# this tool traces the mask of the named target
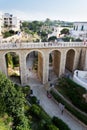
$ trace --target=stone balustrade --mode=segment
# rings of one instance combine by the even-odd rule
[[[65,48],[63,47],[72,47],[70,48],[77,47],[87,47],[87,43],[81,42],[35,42],[37,43],[31,42],[33,43],[29,42],[23,43],[21,42],[17,43],[13,42],[15,43],[6,42],[8,43],[5,42],[4,43],[0,43],[0,50],[7,49],[21,49],[25,48],[23,49],[30,48],[50,48],[61,47]]]

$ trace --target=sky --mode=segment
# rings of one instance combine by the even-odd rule
[[[22,20],[46,20],[44,19],[48,18],[52,20],[60,20],[73,22],[76,21],[85,21],[83,22],[87,21],[87,0],[0,0],[0,14],[4,13],[8,13],[12,14]]]

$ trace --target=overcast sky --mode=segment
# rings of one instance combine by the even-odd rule
[[[49,18],[53,20],[55,19],[56,20],[73,21],[87,21],[87,0],[0,0],[0,12],[3,13],[10,13],[18,17],[23,20],[25,19],[26,20],[46,20],[44,19]]]

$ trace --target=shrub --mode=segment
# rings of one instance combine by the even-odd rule
[[[30,108],[29,112],[34,116],[41,120],[42,119],[46,122],[50,123],[51,121],[51,119],[47,114],[40,106],[33,104]]]
[[[60,88],[62,94],[63,94],[67,97],[68,97],[69,100],[77,107],[81,110],[85,112],[87,112],[87,103],[86,105],[85,101],[82,97],[83,94],[86,93],[85,87],[84,89],[82,86],[81,86],[72,81],[71,79],[67,78],[63,78],[59,80],[59,83],[58,88]]]
[[[58,118],[54,116],[52,119],[53,123],[60,129],[58,130],[70,130],[70,129],[67,124],[66,124],[60,119],[58,119]]]
[[[22,87],[22,91],[25,95],[25,96],[29,95],[30,91],[30,86],[27,85],[27,86]]]
[[[80,120],[86,124],[87,126],[87,116],[86,116],[82,114],[69,104],[63,99],[55,92],[52,90],[51,93],[52,95],[55,99],[56,100],[59,102],[60,102],[65,105],[66,109],[72,113],[74,115]]]
[[[37,98],[35,96],[31,96],[30,99],[30,103],[33,104],[37,104]]]
[[[44,127],[45,130],[58,130],[60,129],[55,126],[56,125],[50,124],[46,124]]]
[[[39,107],[36,105],[32,105],[29,111],[30,113],[36,117],[36,118],[41,119],[41,114],[40,116],[41,111],[40,107]]]

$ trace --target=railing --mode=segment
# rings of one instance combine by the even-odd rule
[[[73,48],[74,47],[87,47],[87,43],[81,42],[53,42],[55,43],[49,42],[37,42],[39,43],[35,42],[37,43],[29,43],[31,42],[26,43],[28,42],[24,43],[19,42],[21,43],[14,43],[6,42],[8,43],[4,42],[6,43],[0,43],[0,50],[7,49],[20,49],[35,48],[52,48],[59,47],[60,48],[69,47]]]

